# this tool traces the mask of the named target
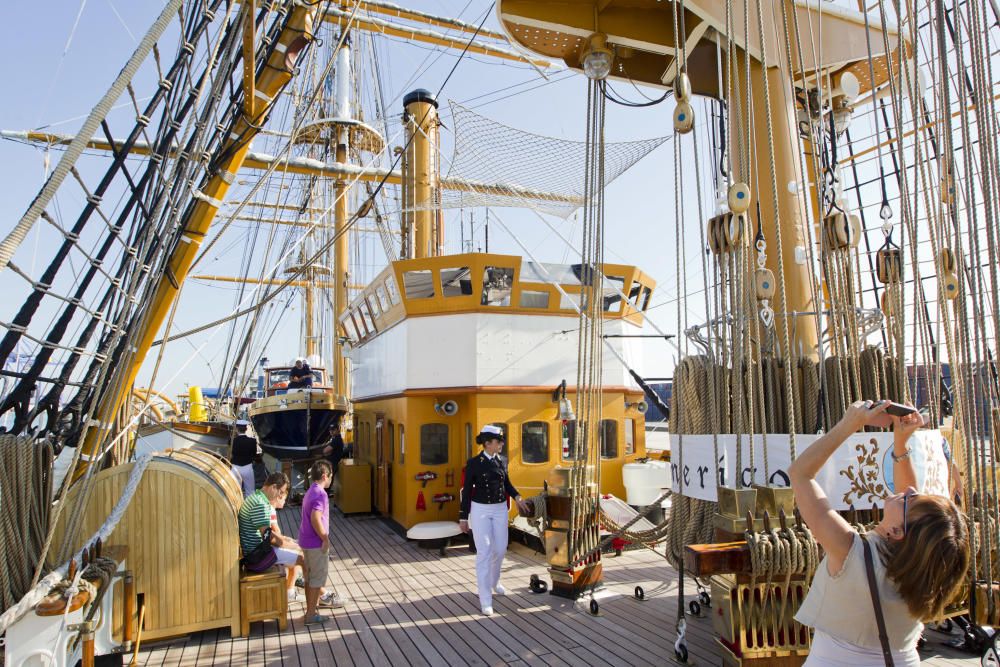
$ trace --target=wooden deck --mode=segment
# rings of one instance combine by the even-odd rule
[[[279,633],[274,622],[253,623],[250,637],[233,639],[227,630],[204,632],[164,642],[143,645],[138,664],[151,666],[170,665],[370,665],[400,667],[404,665],[676,665],[674,654],[678,575],[661,556],[645,549],[604,559],[606,589],[598,594],[600,616],[589,615],[586,602],[572,603],[547,594],[534,595],[527,589],[531,573],[546,579],[544,558],[522,545],[511,545],[501,578],[510,595],[494,598],[495,616],[481,617],[476,592],[474,557],[465,545],[451,547],[445,558],[407,542],[376,517],[344,517],[334,510],[332,518],[333,559],[329,579],[340,595],[350,598],[345,609],[330,611],[331,621],[323,626],[303,625],[304,604],[291,604],[288,630]],[[710,617],[688,619],[689,664],[714,665],[721,663],[713,643]],[[930,632],[931,638],[921,658],[929,665],[973,667],[979,660],[938,644],[943,636]],[[282,529],[296,535],[300,509],[293,506],[280,512]],[[644,587],[647,601],[634,600],[632,593],[636,584]],[[689,581],[686,594],[696,592]]]

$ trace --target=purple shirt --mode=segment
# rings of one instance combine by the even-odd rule
[[[301,522],[298,539],[299,545],[304,549],[316,549],[321,547],[322,541],[315,531],[311,520],[313,512],[317,510],[321,511],[321,521],[323,525],[329,526],[329,499],[325,489],[315,482],[309,488],[302,501],[302,507]]]

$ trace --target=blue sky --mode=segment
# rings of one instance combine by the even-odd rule
[[[164,4],[134,0],[60,1],[48,3],[41,21],[37,9],[21,2],[10,5],[0,31],[0,55],[7,64],[7,93],[0,109],[0,129],[17,130],[46,127],[51,132],[74,133],[118,72]],[[609,187],[606,206],[608,261],[635,264],[659,282],[652,315],[662,329],[675,333],[677,277],[697,282],[701,274],[696,235],[700,233],[689,156],[684,197],[689,228],[686,270],[678,271],[674,192],[674,146],[669,140]],[[464,101],[481,113],[505,124],[539,134],[582,141],[585,121],[586,82],[582,75],[568,75],[560,66],[549,71],[549,82],[528,66],[469,56],[462,61],[442,94],[442,108],[446,100]],[[386,56],[383,73],[391,99],[419,86],[437,91],[455,62],[458,52],[435,53],[425,46],[406,45],[397,40],[384,40],[380,49]],[[39,148],[0,140],[0,176],[7,192],[0,201],[1,229],[9,229],[18,220],[44,181],[45,153]],[[221,332],[167,348],[166,365],[179,370],[168,379],[163,374],[156,385],[175,394],[186,383],[212,386],[219,374],[219,353],[227,335]],[[607,138],[610,142],[671,135],[672,101],[651,108],[631,110],[608,104]],[[174,328],[181,331],[229,313],[234,305],[231,286],[188,284]],[[507,210],[496,211],[541,261],[569,261],[571,252],[529,211]],[[476,23],[486,14],[490,4],[479,0],[464,2],[431,0],[408,2],[407,6]],[[640,372],[648,376],[669,376],[675,352],[660,341],[645,342],[645,361]],[[267,353],[273,361],[296,355],[297,327],[285,327]],[[38,265],[46,258],[44,237],[30,237],[20,253],[23,262]],[[523,255],[517,244],[495,224],[490,230],[490,250]],[[235,247],[206,263],[206,273],[234,273],[236,266]],[[447,212],[447,252],[459,251],[458,212]],[[704,304],[699,285],[688,284],[685,289],[699,297],[690,301],[691,316],[700,320]],[[562,233],[579,241],[578,220],[553,221]],[[638,100],[659,92],[618,86],[619,94]],[[121,128],[131,121],[127,106],[111,114]],[[176,43],[166,38],[160,44],[164,60],[169,61]],[[6,322],[19,303],[7,303],[0,312]],[[450,155],[451,135],[444,130],[444,155]],[[495,13],[490,12],[485,27],[498,28]],[[703,200],[711,200],[708,185],[703,183]],[[51,151],[50,168],[61,154]],[[372,262],[385,260],[367,251]],[[389,110],[401,111],[398,100]]]

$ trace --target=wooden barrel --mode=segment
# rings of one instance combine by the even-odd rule
[[[228,461],[207,451],[186,449],[163,452],[149,462],[130,505],[106,544],[127,546],[127,568],[134,572],[136,592],[145,602],[144,641],[204,630],[228,626],[233,636],[239,636],[239,546],[237,516],[242,500],[241,488],[231,471]],[[99,529],[121,496],[134,465],[130,463],[98,472],[90,484],[80,523],[70,540],[75,549]],[[55,545],[61,543],[71,508],[81,501],[79,485],[70,490],[57,530]]]

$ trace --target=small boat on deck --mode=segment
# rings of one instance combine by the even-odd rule
[[[251,404],[248,411],[255,433],[264,452],[280,460],[302,460],[318,455],[328,440],[331,426],[339,424],[348,407],[346,399],[335,395],[332,387],[324,386],[326,371],[322,368],[312,368],[315,383],[309,388],[288,388],[291,365],[265,368],[264,397]]]

